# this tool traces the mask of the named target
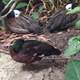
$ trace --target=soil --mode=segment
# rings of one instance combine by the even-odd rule
[[[0,80],[64,80],[64,72],[67,60],[63,59],[63,60],[58,59],[54,61],[52,58],[54,57],[52,56],[50,56],[48,60],[48,58],[45,58],[39,62],[37,62],[33,64],[29,65],[27,65],[13,61],[9,54],[9,50],[8,49],[10,48],[8,48],[10,44],[10,42],[17,38],[21,38],[20,37],[27,39],[35,39],[48,42],[50,44],[58,48],[62,51],[62,55],[64,50],[67,46],[67,42],[69,38],[75,36],[80,35],[80,30],[76,30],[72,28],[70,29],[69,29],[66,31],[55,33],[50,34],[48,33],[44,35],[36,36],[38,35],[28,34],[29,35],[17,34],[19,35],[12,33],[14,34],[7,34],[9,33],[5,34],[4,30],[3,33],[1,30],[0,35],[0,54],[1,52],[0,57]],[[64,56],[57,56],[57,58],[61,58]]]

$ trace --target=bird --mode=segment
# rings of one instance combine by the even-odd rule
[[[77,19],[78,15],[76,14],[67,14],[67,12],[68,12],[72,9],[73,9],[77,6],[79,5],[76,3],[68,3],[65,7],[65,9],[60,10],[53,15],[51,17],[48,21],[46,26],[48,31],[51,33],[56,32],[62,31],[66,30],[72,26],[73,26],[73,22]]]
[[[80,6],[77,6],[73,9],[71,9],[71,6],[73,5],[69,4],[66,6],[66,7],[68,11],[67,14],[72,15],[73,14],[77,14],[78,16],[74,23],[73,22],[74,25],[75,30],[76,29],[80,29]]]
[[[11,56],[13,60],[16,60],[14,61],[27,64],[31,64],[37,61],[40,61],[43,57],[53,55],[60,55],[61,53],[61,51],[59,49],[55,48],[51,45],[45,42],[40,41],[36,40],[30,40],[18,39],[14,41],[13,44],[10,45],[9,50]]]
[[[4,19],[5,26],[6,30],[6,32],[16,33],[21,34],[26,34],[30,33],[37,34],[42,34],[43,33],[43,29],[44,27],[39,20],[33,20],[31,16],[29,16],[22,14],[23,12],[23,8],[21,11],[21,7],[20,9],[15,9],[10,12]],[[2,17],[5,13],[4,11],[3,14],[1,14]],[[27,0],[22,0],[23,2]],[[1,11],[3,7],[1,8],[0,6],[1,10],[0,11]],[[5,5],[4,2],[3,4]]]
[[[43,33],[43,29],[44,27],[40,22],[39,20],[33,20],[30,16],[22,15],[21,16],[21,12],[18,10],[14,10],[9,14],[8,15],[4,20],[5,20],[6,30],[13,33],[18,33],[22,34],[23,33],[27,34],[31,33],[36,34],[42,34]]]

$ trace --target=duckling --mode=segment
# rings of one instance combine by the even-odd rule
[[[77,19],[78,15],[76,14],[65,14],[69,11],[67,10],[68,9],[71,10],[69,9],[73,9],[78,5],[75,3],[71,3],[73,4],[69,4],[65,6],[66,9],[63,10],[58,11],[58,12],[53,15],[52,16],[48,21],[47,26],[48,31],[51,33],[61,31],[66,30],[72,26],[73,24],[72,23]]]
[[[59,49],[55,48],[49,44],[48,43],[35,40],[31,40],[17,39],[10,47],[10,54],[13,60],[17,61],[18,62],[29,64],[31,64],[37,61],[39,61],[45,56],[56,55],[60,55],[61,53],[61,51]]]
[[[34,20],[29,16],[21,15],[21,12],[18,10],[13,10],[5,19],[5,23],[7,30],[8,31],[16,33],[30,33],[39,34],[43,33],[43,29],[44,27],[40,25],[39,21]]]

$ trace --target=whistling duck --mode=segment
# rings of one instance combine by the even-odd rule
[[[60,55],[61,53],[61,51],[59,49],[55,48],[49,44],[48,43],[35,40],[31,40],[17,39],[10,47],[10,54],[13,60],[17,61],[18,62],[29,64],[33,63],[33,62],[41,60],[44,56],[56,55]]]
[[[44,26],[40,25],[40,22],[32,19],[31,17],[23,15],[19,15],[22,13],[18,10],[13,10],[5,19],[5,23],[7,30],[15,33],[31,33],[38,34],[43,33],[43,27]]]
[[[47,24],[47,28],[50,33],[56,32],[64,30],[68,30],[66,29],[73,26],[73,22],[77,19],[78,15],[76,14],[67,14],[67,12],[68,12],[72,9],[73,9],[77,6],[79,5],[76,3],[71,3],[70,5],[70,3],[65,6],[66,9],[65,10],[61,10],[59,11],[53,15],[52,16],[49,20]]]
[[[35,20],[34,20],[29,16],[22,15],[22,11],[21,10],[23,9],[16,9],[18,10],[14,10],[9,14],[8,14],[7,18],[6,16],[4,20],[5,24],[6,30],[10,32],[19,33],[30,33],[39,34],[43,33],[43,27],[41,23],[39,22],[41,21]],[[3,6],[0,7],[1,8],[0,10],[1,12],[4,7],[5,6]],[[2,15],[6,14],[3,12],[4,13],[0,15]],[[25,0],[22,2],[27,1]],[[1,2],[1,4],[2,4],[2,3]],[[3,2],[3,4],[4,4],[4,3]]]
[[[66,7],[67,11],[68,10],[67,14],[72,15],[73,14],[77,14],[78,16],[76,20],[75,20],[73,24],[75,25],[73,26],[77,29],[80,29],[80,5],[76,7],[73,9],[71,9],[72,4],[68,4]]]

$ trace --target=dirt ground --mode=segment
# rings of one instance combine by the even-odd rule
[[[65,60],[62,61],[60,60],[54,62],[52,59],[44,59],[37,63],[35,63],[31,65],[27,65],[20,63],[18,63],[12,60],[12,58],[10,57],[11,56],[4,53],[1,50],[0,52],[0,80],[64,80],[64,72],[66,64],[65,65]],[[63,51],[67,45],[67,42],[69,38],[73,36],[80,35],[80,30],[70,29],[67,30],[67,31],[56,33],[51,34],[47,34],[47,42],[54,46],[58,48],[62,51],[62,55],[63,53]],[[3,47],[3,46],[7,47],[12,38],[16,38],[16,36],[19,37],[24,35],[20,35],[18,36],[14,34],[12,35],[8,34],[4,34],[4,32],[0,34],[0,49],[4,49],[7,54],[8,49],[4,48]],[[23,37],[25,37],[25,38],[29,39],[29,38],[31,39],[35,37],[35,36],[28,37],[27,35]],[[42,39],[39,36],[34,39]],[[54,56],[49,57],[51,58]],[[45,40],[44,38],[43,42]]]

